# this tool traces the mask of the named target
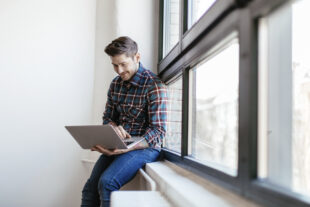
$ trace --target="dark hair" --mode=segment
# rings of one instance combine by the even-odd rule
[[[106,46],[104,51],[110,56],[112,56],[112,57],[117,55],[126,54],[127,57],[132,57],[136,54],[138,50],[138,46],[136,42],[130,38],[126,36],[122,36],[114,40],[108,45]]]

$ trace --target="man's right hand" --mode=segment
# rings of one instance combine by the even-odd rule
[[[131,138],[131,136],[121,125],[117,126],[114,122],[110,122],[110,124],[114,129],[119,136],[123,139]]]

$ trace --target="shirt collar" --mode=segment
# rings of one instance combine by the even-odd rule
[[[143,76],[142,75],[142,71],[143,73],[144,69],[141,63],[139,63],[139,67],[137,71],[133,77],[132,77],[130,81],[127,82],[126,80],[126,82],[131,84],[135,86],[139,86],[140,85],[140,81]]]

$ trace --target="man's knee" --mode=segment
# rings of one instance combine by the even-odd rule
[[[113,176],[103,174],[100,178],[98,184],[98,191],[101,192],[106,190],[107,191],[113,191],[117,190],[121,187],[119,183],[118,181],[117,183],[117,180],[113,178]]]

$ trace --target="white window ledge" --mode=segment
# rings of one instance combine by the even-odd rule
[[[184,207],[193,206],[200,206],[233,207],[256,207],[261,206],[236,194],[223,188],[180,167],[168,161],[161,161],[147,164],[145,170],[148,175],[156,182],[157,190],[174,206]]]

